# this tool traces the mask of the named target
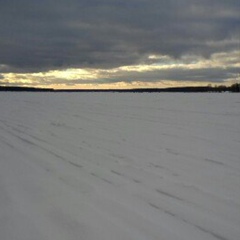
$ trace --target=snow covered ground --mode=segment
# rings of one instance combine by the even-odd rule
[[[240,240],[240,95],[227,93],[218,94],[210,93],[137,93],[0,93],[0,240]]]

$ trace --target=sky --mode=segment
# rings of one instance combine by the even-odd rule
[[[164,87],[194,85],[225,85],[240,82],[240,0],[57,0],[43,0],[39,1],[27,0],[0,0],[0,85],[65,88],[125,88]]]

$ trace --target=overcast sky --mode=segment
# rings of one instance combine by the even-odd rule
[[[39,1],[27,0],[0,0],[0,85],[14,85],[79,88],[84,87],[128,87],[165,86],[183,84],[222,84],[240,81],[239,73],[240,69],[240,1],[236,0],[43,0]]]

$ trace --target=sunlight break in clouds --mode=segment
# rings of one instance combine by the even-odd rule
[[[228,83],[239,81],[239,76],[237,71],[240,67],[239,57],[240,51],[235,51],[228,53],[215,53],[208,59],[194,55],[187,55],[183,56],[178,60],[166,55],[150,55],[143,58],[139,64],[119,67],[110,69],[96,69],[86,68],[84,69],[72,68],[60,70],[51,70],[46,72],[34,73],[10,73],[2,74],[3,78],[2,83],[6,79],[5,84],[19,85],[24,86],[35,86],[61,88],[130,88],[179,86],[190,85],[206,85],[211,83],[220,84],[223,82]],[[185,77],[181,77],[181,73],[184,73]],[[228,73],[224,76],[223,71]]]

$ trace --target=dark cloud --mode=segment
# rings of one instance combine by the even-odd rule
[[[103,83],[124,82],[129,83],[137,81],[153,83],[165,80],[182,82],[182,81],[212,82],[220,83],[228,79],[232,79],[236,78],[239,72],[239,68],[232,67],[227,69],[212,68],[196,69],[187,69],[181,68],[183,69],[176,68],[170,69],[156,70],[149,72],[145,73],[141,73],[137,72],[127,73],[127,74],[123,72],[116,77],[112,77],[97,79],[94,81],[97,83]],[[92,82],[84,80],[84,83],[90,83]],[[79,80],[79,83],[83,81]]]
[[[240,20],[239,16],[240,8],[239,0],[161,0],[66,0],[43,0],[39,1],[25,0],[0,0],[0,65],[8,66],[9,71],[22,72],[35,72],[53,69],[60,69],[72,67],[109,68],[118,66],[135,64],[142,60],[143,55],[156,54],[165,54],[177,58],[187,54],[196,54],[207,57],[216,52],[231,51],[238,48],[239,28]],[[236,41],[224,43],[232,39]]]

